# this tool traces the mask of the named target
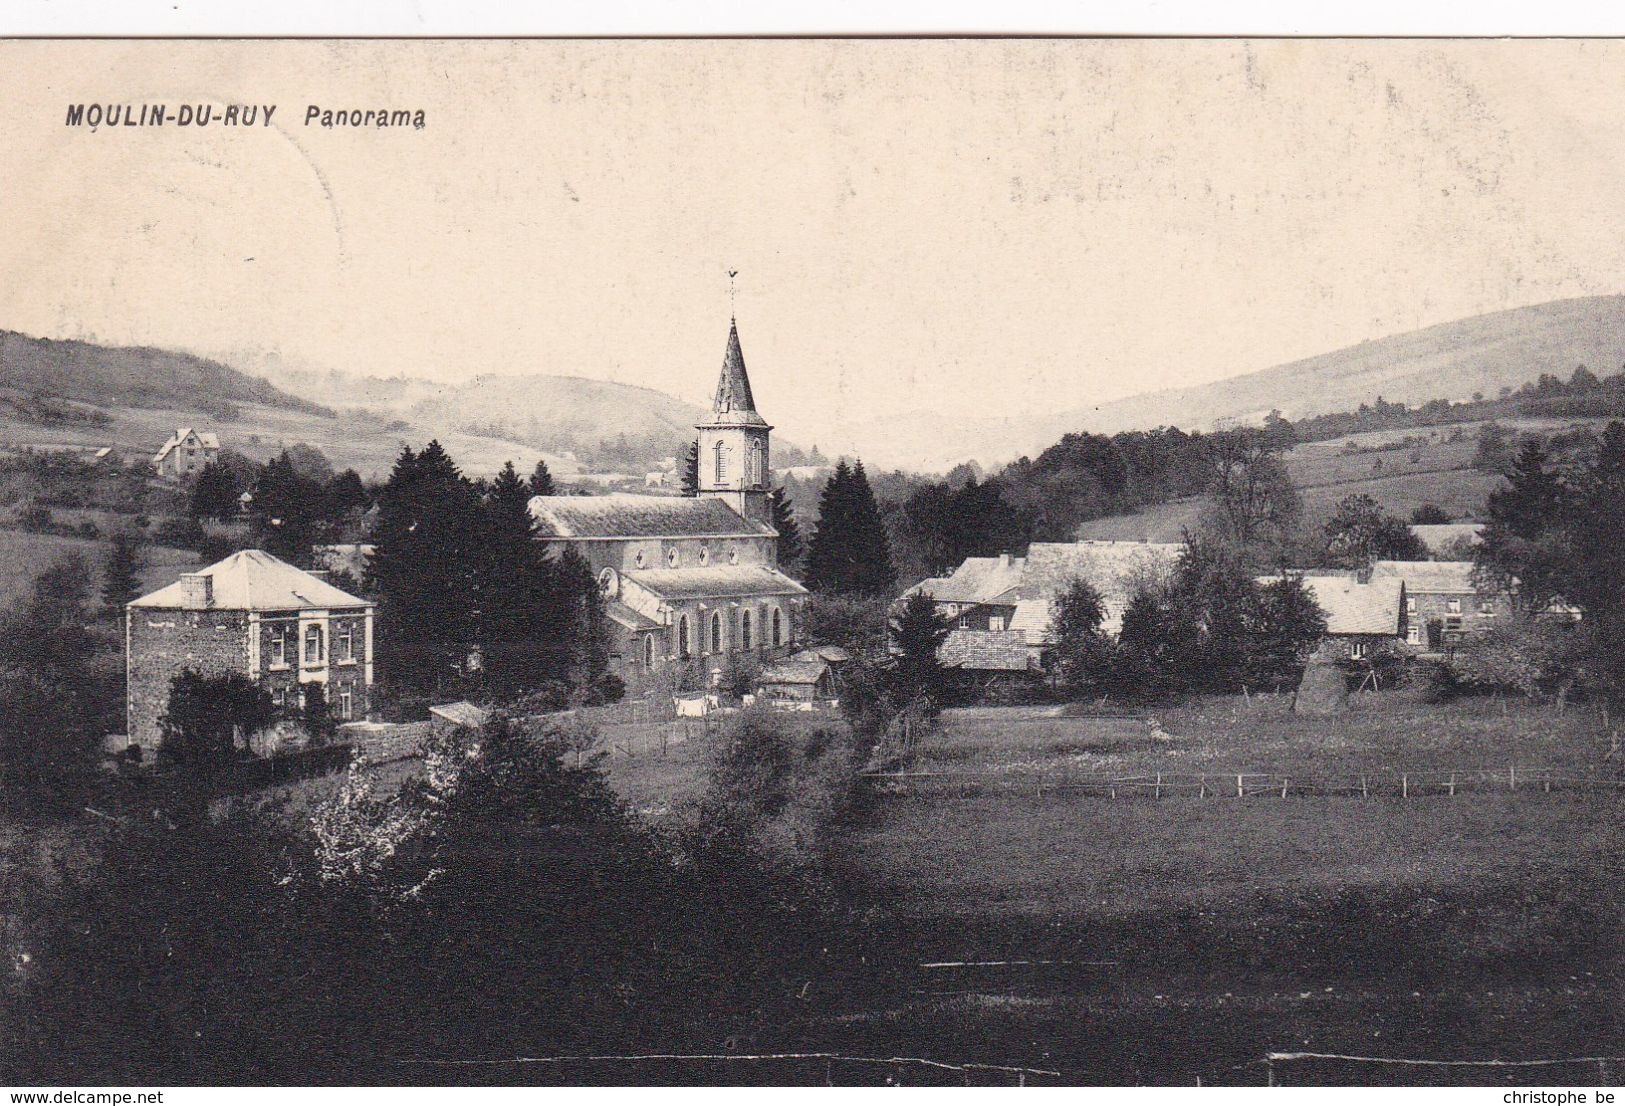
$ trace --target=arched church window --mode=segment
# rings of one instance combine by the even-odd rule
[[[740,649],[745,650],[751,649],[751,613],[748,609],[741,612],[741,634]]]
[[[752,443],[749,457],[748,474],[748,482],[753,485],[762,485],[765,480],[764,469],[765,449],[759,440]]]
[[[772,643],[776,648],[782,644],[782,630],[781,613],[779,609],[775,608],[772,614]]]
[[[713,613],[711,621],[711,653],[722,653],[722,626],[719,613]]]
[[[727,447],[725,442],[719,441],[714,444],[715,461],[714,466],[714,478],[716,483],[723,483],[726,479],[726,459]]]
[[[680,657],[686,660],[690,655],[689,630],[688,620],[686,616],[680,616],[678,624],[678,650]]]
[[[644,661],[646,669],[652,670],[655,662],[655,643],[653,635],[646,635],[644,642]]]

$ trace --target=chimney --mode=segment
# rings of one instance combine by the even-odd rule
[[[1357,569],[1355,576],[1357,584],[1370,584],[1373,576],[1373,565],[1367,564]]]
[[[306,570],[306,574],[311,576],[324,583],[330,582],[330,569],[312,569]]]
[[[182,587],[183,595],[188,607],[205,608],[212,607],[213,601],[212,576],[202,573],[185,573],[180,576],[179,581]]]
[[[999,562],[1000,568],[1006,568],[1010,567],[1011,561],[1011,554],[1007,551],[999,553]]]

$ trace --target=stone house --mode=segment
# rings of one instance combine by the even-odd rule
[[[1513,610],[1510,595],[1492,588],[1481,588],[1474,583],[1474,563],[1470,561],[1376,561],[1372,567],[1372,579],[1398,579],[1404,582],[1407,620],[1405,640],[1409,646],[1433,653],[1451,648],[1469,635],[1486,630],[1510,617]]]
[[[758,701],[783,709],[811,709],[819,703],[835,703],[839,694],[839,667],[850,660],[849,653],[838,647],[818,647],[799,651],[770,665],[761,672],[756,685]]]
[[[724,361],[710,418],[699,426],[699,489],[697,497],[619,493],[596,496],[538,496],[529,501],[536,537],[556,555],[570,548],[589,562],[599,581],[612,631],[611,668],[633,694],[650,690],[684,667],[707,684],[735,659],[765,663],[783,656],[794,642],[807,590],[777,567],[777,533],[772,525],[769,438],[772,429],[756,410],[735,324],[731,324]]]
[[[1066,543],[1030,543],[1026,556],[971,557],[962,562],[949,576],[927,579],[904,592],[902,600],[921,593],[931,596],[941,614],[949,619],[950,633],[938,653],[944,663],[966,671],[1008,674],[1043,670],[1046,651],[1054,644],[1050,628],[1053,602],[1075,577],[1089,582],[1103,596],[1103,630],[1114,637],[1120,631],[1123,613],[1140,586],[1162,580],[1171,570],[1183,545],[1120,541],[1081,541]]]
[[[241,672],[269,692],[276,706],[291,715],[302,707],[306,687],[322,686],[331,712],[340,722],[366,718],[371,708],[374,662],[374,605],[331,586],[316,574],[300,570],[261,550],[242,550],[126,605],[127,724],[130,743],[152,752],[159,743],[159,718],[166,709],[171,679],[188,668],[209,676]]]
[[[1326,618],[1327,626],[1325,642],[1328,651],[1346,659],[1363,660],[1374,657],[1384,650],[1401,645],[1406,638],[1406,586],[1402,579],[1391,577],[1362,579],[1351,573],[1321,575],[1291,572],[1298,577]],[[1280,577],[1271,575],[1257,577],[1259,584],[1266,584]]]
[[[178,428],[150,460],[158,476],[174,479],[183,479],[198,474],[208,465],[218,461],[219,451],[218,436],[212,432],[204,432],[189,428]]]

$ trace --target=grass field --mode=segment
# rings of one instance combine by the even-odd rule
[[[82,554],[91,564],[97,578],[92,581],[92,598],[99,597],[101,568],[111,547],[108,542],[0,529],[0,609],[8,608],[28,597],[34,580],[59,557],[74,552]],[[198,563],[197,555],[189,551],[148,545],[143,547],[144,564],[140,574],[144,592],[168,585]]]
[[[1482,794],[1414,799],[1325,798],[1123,801],[1020,789],[1001,793],[883,795],[841,845],[835,862],[858,900],[877,902],[890,918],[889,943],[872,956],[890,966],[862,985],[867,1012],[811,1019],[799,1032],[822,1046],[918,1048],[944,1058],[1058,1067],[1079,1080],[1101,1082],[1262,1082],[1264,1070],[1252,1062],[1273,1049],[1410,1057],[1563,1056],[1625,1051],[1625,907],[1625,796],[1613,794]],[[1549,763],[1594,772],[1604,752],[1595,715],[1479,700],[1437,708],[1387,694],[1364,697],[1345,719],[1309,723],[1287,714],[1284,701],[1211,699],[1156,714],[1166,739],[1148,740],[1144,721],[1046,717],[1036,711],[956,713],[922,750],[921,766],[1021,774],[1068,762],[1132,773],[1176,764],[1236,770],[1295,764],[1302,770],[1413,764]],[[1484,1081],[1485,1072],[1349,1068],[1297,1069],[1299,1081]],[[1596,1078],[1594,1068],[1542,1077],[1567,1082]]]

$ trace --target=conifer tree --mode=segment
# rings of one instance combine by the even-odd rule
[[[811,590],[840,594],[878,596],[889,594],[895,583],[895,570],[891,562],[888,537],[861,461],[850,467],[840,461],[821,494],[819,519],[808,549],[806,583]]]
[[[905,602],[897,616],[888,622],[888,636],[896,654],[890,682],[899,701],[906,703],[924,697],[930,706],[940,705],[940,699],[945,689],[945,671],[937,652],[949,632],[949,623],[928,594],[916,593]]]
[[[681,494],[685,497],[697,497],[699,489],[699,478],[698,441],[696,440],[690,443],[681,464]]]
[[[538,460],[528,482],[530,496],[552,496],[556,494],[555,484],[545,460]]]
[[[193,487],[190,502],[190,513],[195,518],[226,518],[234,516],[238,509],[238,498],[241,491],[236,476],[230,469],[219,464],[211,463],[204,467]]]
[[[105,604],[116,615],[122,615],[125,604],[140,596],[139,570],[142,564],[138,541],[132,533],[120,530],[113,535],[112,546],[104,571],[102,595]]]
[[[776,552],[778,565],[784,571],[793,573],[804,552],[804,545],[798,524],[794,516],[793,507],[784,488],[779,486],[771,494],[772,523],[778,534]]]

